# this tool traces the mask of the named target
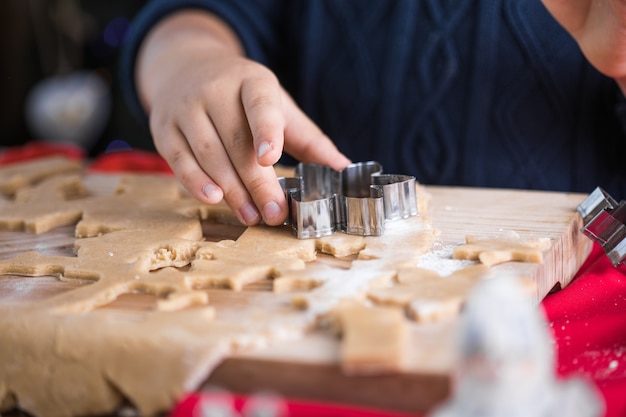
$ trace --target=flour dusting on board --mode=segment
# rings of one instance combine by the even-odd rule
[[[422,255],[418,259],[418,266],[422,268],[434,270],[442,276],[447,276],[456,271],[475,264],[477,262],[466,260],[462,260],[452,259],[452,253],[457,245],[449,243],[444,243],[439,241],[435,241],[432,246],[431,251]]]

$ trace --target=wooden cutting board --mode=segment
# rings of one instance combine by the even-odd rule
[[[223,361],[212,373],[205,386],[215,385],[237,392],[253,392],[267,389],[291,397],[340,402],[388,409],[423,413],[442,400],[449,393],[451,373],[454,367],[454,331],[457,320],[447,320],[433,324],[412,325],[412,343],[408,371],[402,374],[362,377],[349,377],[342,375],[338,363],[339,341],[328,334],[314,331],[301,339],[239,353]],[[549,237],[553,242],[551,249],[544,253],[544,262],[540,264],[507,263],[494,268],[516,271],[536,282],[536,299],[540,300],[551,290],[568,284],[590,251],[592,243],[580,234],[581,221],[575,208],[586,196],[579,194],[442,187],[426,187],[431,196],[428,211],[434,229],[441,231],[432,248],[436,251],[463,243],[466,235],[498,236],[504,231],[515,231],[522,237]],[[50,255],[72,253],[73,227],[63,227],[41,235],[32,235],[20,232],[0,232],[0,258],[5,259],[27,250],[34,249]],[[75,284],[58,281],[54,278],[37,280],[36,287],[30,279],[13,276],[0,276],[0,301],[22,299],[31,301],[65,291]],[[234,299],[232,292],[225,290],[209,290],[211,303],[227,306],[235,302],[254,302],[256,294],[270,290],[270,283],[258,283],[247,288]],[[136,294],[121,297],[107,308],[138,310],[149,308],[154,304],[154,297]],[[215,239],[236,238],[244,229],[240,227],[208,225],[205,233]],[[331,261],[350,263],[349,259]],[[322,257],[318,262],[330,261]]]
[[[289,396],[311,398],[350,403],[403,411],[424,413],[446,397],[450,388],[450,376],[454,366],[454,332],[457,320],[449,320],[440,323],[412,326],[412,347],[409,360],[409,370],[406,374],[369,377],[349,377],[342,375],[338,365],[339,342],[319,333],[313,333],[300,340],[256,351],[243,353],[225,361],[216,369],[207,383],[226,387],[235,391],[253,391],[259,387],[266,387]],[[538,302],[551,291],[567,286],[591,250],[591,242],[579,232],[582,222],[575,209],[586,195],[548,192],[444,187],[426,187],[431,196],[428,210],[434,229],[441,231],[433,246],[435,249],[464,242],[466,235],[500,236],[503,231],[516,231],[522,237],[548,237],[555,242],[544,255],[544,262],[540,264],[514,262],[493,267],[497,269],[514,271],[533,280],[536,284],[536,298]]]

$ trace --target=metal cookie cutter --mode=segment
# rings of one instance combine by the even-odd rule
[[[600,244],[614,266],[621,265],[626,258],[626,200],[619,203],[606,192],[602,188],[598,187],[578,206],[577,210],[583,219],[584,226],[580,231],[595,242]]]
[[[375,161],[353,163],[341,171],[336,171],[329,167],[315,164],[299,164],[296,169],[296,177],[280,178],[279,181],[286,195],[290,213],[286,224],[291,224],[294,234],[299,238],[313,238],[331,235],[338,229],[348,234],[379,236],[384,233],[386,220],[395,220],[417,215],[418,211],[414,176],[382,174],[382,165]]]

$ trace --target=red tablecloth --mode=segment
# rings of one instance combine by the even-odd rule
[[[615,268],[599,246],[594,246],[593,250],[571,284],[564,289],[547,296],[542,303],[556,343],[558,367],[558,373],[563,376],[578,374],[585,375],[595,382],[605,400],[607,417],[626,417],[626,267]]]
[[[545,311],[555,342],[559,376],[584,375],[594,382],[605,401],[606,417],[626,417],[626,267],[614,268],[599,246],[595,246],[592,252],[570,285],[564,289],[547,296],[541,305]],[[140,151],[122,151],[102,155],[89,163],[90,172],[151,172],[172,173],[166,163],[156,154]],[[390,417],[399,414],[309,402],[291,401],[288,405],[291,417],[326,415],[353,417]],[[22,147],[7,149],[0,153],[0,165],[53,154],[62,154],[76,159],[83,158],[83,152],[71,146],[35,142]],[[191,395],[172,413],[178,417],[190,415],[199,396]],[[245,402],[245,397],[235,397],[235,405],[241,407]]]

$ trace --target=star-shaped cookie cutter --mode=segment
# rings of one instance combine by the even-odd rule
[[[296,168],[296,177],[284,177],[278,179],[286,195],[290,213],[286,223],[291,225],[294,233],[299,239],[316,238],[331,235],[339,230],[349,234],[368,236],[378,236],[384,234],[386,221],[402,219],[417,215],[416,181],[413,176],[382,174],[382,164],[375,161],[353,163],[339,172],[329,167],[315,164],[299,164]]]
[[[626,201],[618,202],[605,191],[598,186],[577,208],[578,213],[582,216],[584,226],[582,227],[581,232],[595,242],[601,245],[604,251],[611,261],[613,265],[617,267],[623,263],[626,258]]]

